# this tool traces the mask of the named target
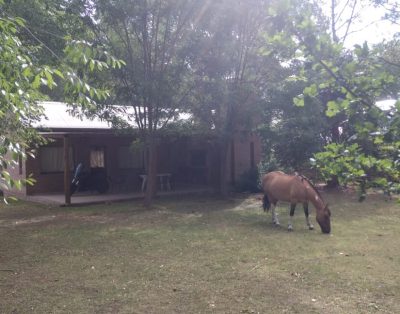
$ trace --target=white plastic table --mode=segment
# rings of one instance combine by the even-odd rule
[[[172,173],[159,173],[161,174],[157,174],[157,178],[159,178],[160,186],[161,190],[166,190],[164,189],[171,190],[170,180],[171,174]],[[146,187],[147,181],[147,176],[146,174],[142,174],[138,176],[142,179],[142,184],[141,188],[142,192],[144,192]]]

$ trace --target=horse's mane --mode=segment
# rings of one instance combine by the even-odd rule
[[[316,193],[321,200],[323,200],[323,199],[320,193],[315,186],[312,182],[310,182],[312,181],[305,176],[297,173],[294,175],[298,176],[303,182],[303,180],[307,182],[312,188]]]

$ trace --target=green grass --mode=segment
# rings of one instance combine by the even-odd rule
[[[317,224],[314,231],[307,231],[301,207],[295,213],[294,232],[286,232],[287,206],[283,204],[278,209],[282,227],[272,226],[270,213],[266,214],[261,211],[261,201],[252,197],[227,200],[192,198],[159,200],[153,210],[145,210],[138,202],[71,208],[55,208],[23,203],[0,207],[0,313],[400,313],[400,207],[393,201],[386,201],[382,196],[372,195],[363,203],[358,203],[355,196],[340,194],[327,195],[332,213],[332,235],[322,235]]]

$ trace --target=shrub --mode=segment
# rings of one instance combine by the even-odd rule
[[[241,175],[236,185],[236,188],[238,192],[247,192],[256,193],[261,191],[260,184],[260,175],[259,170],[257,167],[253,167],[248,170]]]

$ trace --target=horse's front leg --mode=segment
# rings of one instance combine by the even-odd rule
[[[288,231],[293,231],[292,218],[293,218],[296,206],[296,203],[292,204],[291,204],[290,208],[290,212],[288,224]]]
[[[277,225],[278,227],[280,224],[277,213],[276,212],[276,203],[272,203],[271,205],[272,219],[273,224]]]
[[[308,203],[303,203],[303,205],[306,221],[306,225],[308,226],[309,230],[313,230],[314,228],[314,227],[310,221],[309,216],[309,212]]]

